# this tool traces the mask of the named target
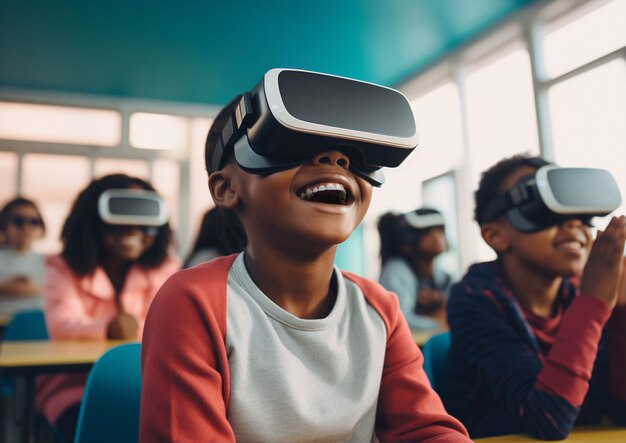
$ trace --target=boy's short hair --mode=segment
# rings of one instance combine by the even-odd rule
[[[212,159],[218,142],[222,136],[222,132],[235,110],[243,94],[239,94],[221,110],[215,118],[209,130],[205,145],[205,166],[209,175],[217,170],[211,165],[217,165],[219,162],[213,162]],[[232,147],[229,150],[225,145],[224,157],[229,157],[233,154]]]
[[[536,169],[550,163],[540,157],[533,157],[526,155],[517,155],[501,160],[486,170],[482,173],[478,188],[474,194],[475,202],[474,219],[478,222],[486,207],[494,198],[501,194],[504,190],[500,189],[502,184],[510,174],[519,168],[525,166],[529,166]]]

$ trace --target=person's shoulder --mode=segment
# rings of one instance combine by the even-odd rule
[[[345,271],[341,271],[346,280],[350,281],[358,287],[363,294],[367,302],[375,308],[382,316],[393,316],[394,312],[399,308],[398,299],[396,295],[386,289],[378,282],[374,280],[360,276],[344,270]]]
[[[198,285],[209,286],[220,282],[225,283],[230,269],[238,254],[234,254],[229,256],[219,257],[191,268],[181,269],[176,272],[168,279],[167,284],[172,285],[179,285],[185,287],[193,287]]]

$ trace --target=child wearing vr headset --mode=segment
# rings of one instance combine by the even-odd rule
[[[180,263],[170,252],[172,234],[169,224],[166,204],[150,184],[141,179],[121,174],[112,174],[93,181],[78,195],[62,229],[63,248],[61,254],[47,259],[47,274],[43,292],[45,316],[50,339],[140,339],[149,304],[164,280],[180,268]],[[35,406],[68,442],[73,441],[83,391],[87,376],[87,372],[44,376],[39,377]]]
[[[21,197],[17,197],[6,203],[0,212],[0,236],[4,237],[4,244],[0,243],[0,314],[11,315],[19,310],[41,309],[41,289],[45,276],[45,270],[44,255],[33,251],[32,247],[33,243],[45,235],[45,224],[37,205],[31,200]]]
[[[434,262],[436,257],[447,250],[447,244],[445,233],[445,221],[441,212],[431,208],[420,208],[407,213],[388,212],[379,218],[378,225],[381,245],[380,250],[382,265],[379,281],[386,289],[398,295],[401,310],[411,329],[434,329],[447,327],[445,320],[445,307],[449,288],[452,282],[451,276]]]
[[[373,282],[333,267],[337,245],[347,239],[365,216],[372,194],[372,186],[383,182],[381,167],[397,165],[416,145],[414,119],[406,98],[395,90],[353,80],[297,70],[271,70],[251,93],[235,98],[216,118],[207,136],[206,159],[211,194],[218,208],[235,212],[249,239],[243,253],[215,260],[175,274],[163,285],[150,309],[143,338],[140,441],[286,441],[426,441],[469,442],[464,426],[447,414],[437,394],[431,389],[422,367],[422,357],[400,312],[397,297]],[[375,120],[390,115],[388,126]]]
[[[539,158],[517,156],[501,161],[483,173],[475,198],[475,214],[484,240],[497,254],[496,261],[472,265],[461,281],[452,287],[447,310],[451,336],[445,404],[448,410],[463,421],[473,438],[526,432],[539,439],[557,440],[566,438],[574,424],[599,423],[606,414],[618,424],[626,425],[626,286],[623,256],[626,237],[626,217],[614,217],[592,242],[590,223],[593,216],[604,216],[619,207],[621,200],[617,184],[608,171],[588,168],[559,168]]]

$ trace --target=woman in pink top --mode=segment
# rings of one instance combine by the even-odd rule
[[[47,259],[47,276],[43,291],[46,320],[51,339],[140,339],[147,310],[156,292],[167,277],[180,268],[180,262],[169,254],[172,234],[167,218],[165,206],[150,184],[140,179],[121,174],[114,174],[95,180],[79,194],[63,227],[62,238],[64,244],[62,254]],[[87,373],[45,376],[39,378],[36,402],[37,409],[71,442],[74,434]],[[124,203],[125,193],[130,195],[127,208],[131,213],[140,206],[132,199],[135,194],[160,210],[156,218],[114,213],[116,210],[112,200],[104,198],[116,193],[120,203]]]

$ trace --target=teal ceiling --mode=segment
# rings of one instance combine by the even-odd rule
[[[319,0],[306,2],[295,0],[238,0],[216,1],[212,0],[150,1],[128,0],[0,0],[0,87],[61,91],[221,105],[239,91],[251,88],[264,72],[271,67],[290,67],[322,71],[388,85],[396,84],[535,0]]]

